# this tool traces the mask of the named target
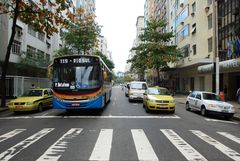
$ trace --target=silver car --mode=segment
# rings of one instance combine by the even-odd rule
[[[221,115],[228,119],[232,118],[235,112],[235,110],[234,106],[229,103],[226,102],[221,99],[220,96],[219,96],[214,93],[202,91],[192,91],[187,98],[186,103],[186,110],[194,109],[200,111],[201,111],[201,115],[205,116],[206,115],[209,113],[214,114]]]

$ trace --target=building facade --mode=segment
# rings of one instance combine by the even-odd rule
[[[216,1],[212,0],[163,0],[155,0],[155,7],[154,17],[160,19],[166,19],[169,25],[166,31],[175,33],[175,37],[168,43],[177,45],[179,49],[181,49],[183,57],[175,63],[169,64],[170,68],[167,79],[169,79],[168,87],[173,89],[178,92],[187,93],[191,90],[203,90],[216,92],[216,84],[219,84],[219,91],[223,92],[225,85],[228,89],[227,97],[230,99],[234,99],[236,91],[240,86],[240,63],[239,56],[240,48],[237,44],[240,32],[239,7],[239,0],[220,0]],[[216,67],[219,67],[219,81],[216,77]],[[219,58],[219,64],[214,62],[216,62],[216,58]]]
[[[19,19],[17,21],[16,32],[14,40],[11,51],[7,73],[6,84],[6,90],[7,96],[12,97],[18,96],[22,94],[25,90],[31,87],[31,84],[35,84],[36,87],[50,87],[51,85],[49,80],[47,77],[47,69],[46,71],[47,64],[38,68],[30,67],[32,68],[20,68],[19,63],[27,57],[36,58],[40,60],[44,60],[46,63],[51,61],[55,51],[59,49],[62,45],[61,37],[60,36],[60,32],[54,34],[50,36],[45,33],[38,32],[31,26],[24,23]],[[13,21],[8,14],[0,14],[0,49],[1,47],[0,56],[0,64],[4,63],[8,43],[11,35],[11,29]],[[2,72],[1,65],[0,69],[0,75]],[[31,1],[34,3],[35,1]]]

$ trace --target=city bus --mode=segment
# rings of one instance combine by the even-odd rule
[[[111,96],[112,82],[112,73],[107,66],[99,56],[81,55],[72,55],[70,56],[65,56],[59,57],[54,59],[52,64],[48,67],[51,72],[53,99],[53,108],[58,109],[66,109],[67,111],[81,109],[97,109],[102,111],[106,105],[110,100]]]

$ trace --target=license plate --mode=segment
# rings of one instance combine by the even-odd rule
[[[24,106],[16,106],[17,109],[20,109]]]
[[[80,106],[80,103],[73,103],[70,105],[75,106]]]

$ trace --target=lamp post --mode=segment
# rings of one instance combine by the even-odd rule
[[[215,89],[216,94],[219,94],[219,62],[218,45],[218,7],[217,9],[218,5],[218,0],[214,0],[213,3],[213,13],[214,27],[213,29],[214,33],[213,31],[214,39],[214,67],[215,79],[215,83],[216,91]]]

